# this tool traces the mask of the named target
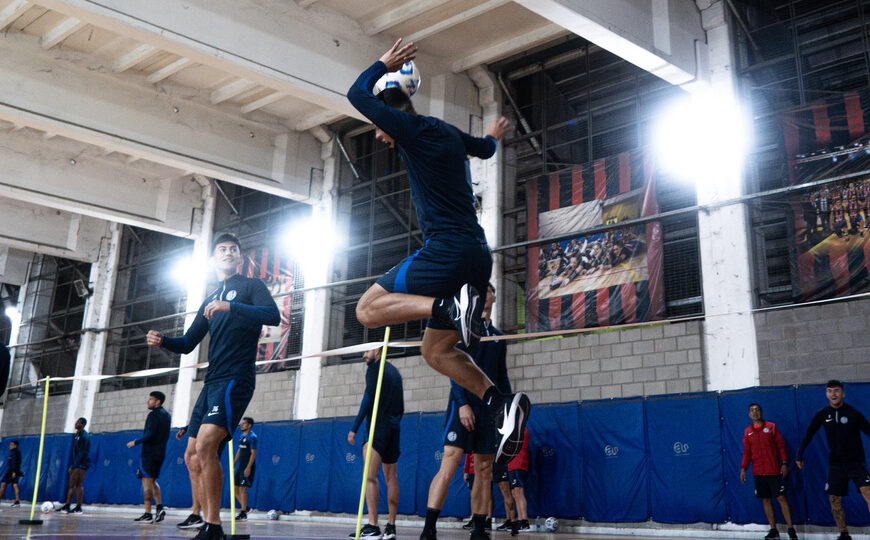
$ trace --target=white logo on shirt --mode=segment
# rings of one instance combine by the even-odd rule
[[[848,422],[848,418],[844,416],[840,418],[840,422],[843,424],[849,423]]]
[[[238,293],[234,290],[229,290],[231,291],[227,292],[225,297],[226,301],[231,301],[235,299]]]
[[[769,428],[764,428],[763,431],[764,433],[768,433],[770,432]]]

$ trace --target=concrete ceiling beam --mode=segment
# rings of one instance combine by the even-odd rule
[[[106,229],[106,221],[83,215],[54,209],[22,201],[0,198],[0,244],[9,248],[87,262],[95,262],[98,258],[101,239]]]
[[[529,48],[537,46],[562,36],[570,34],[568,30],[557,24],[548,24],[518,36],[514,36],[494,44],[489,44],[479,49],[467,53],[460,58],[455,59],[452,63],[452,71],[456,73],[461,72],[473,67],[503,59]]]
[[[59,22],[45,33],[41,38],[40,44],[42,48],[48,50],[59,44],[68,37],[77,31],[83,28],[87,23],[74,17],[69,17]]]
[[[446,4],[450,0],[411,0],[402,2],[400,6],[362,22],[362,26],[365,33],[370,36],[375,35],[423,14],[431,10]]]
[[[32,7],[32,4],[26,0],[14,0],[0,11],[0,30],[3,30],[11,24]]]

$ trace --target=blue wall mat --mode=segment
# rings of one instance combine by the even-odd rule
[[[586,402],[581,405],[580,428],[584,467],[581,510],[582,516],[589,521],[614,522],[634,522],[645,521],[649,518],[648,500],[648,478],[644,421],[644,404],[641,399]]]
[[[529,516],[554,516],[566,519],[579,518],[581,503],[581,480],[583,467],[582,448],[580,438],[580,406],[576,403],[533,406],[527,426],[530,432],[530,478],[531,486],[524,488],[528,504]]]
[[[724,393],[719,396],[722,432],[726,506],[730,520],[736,523],[767,523],[761,501],[755,497],[751,466],[747,474],[747,484],[740,483],[739,468],[742,460],[744,431],[751,423],[748,414],[749,403],[757,403],[762,406],[765,420],[775,423],[786,441],[790,472],[786,479],[788,491],[787,495],[795,524],[806,520],[806,505],[803,478],[794,463],[795,457],[803,432],[798,427],[794,387],[781,387],[755,388]],[[778,503],[774,502],[774,508],[779,522],[785,523]]]
[[[158,482],[160,486],[164,505],[173,508],[189,508],[192,504],[192,499],[188,469],[184,460],[185,453],[189,439],[185,436],[181,441],[176,439],[177,429],[173,429],[170,434],[170,438],[167,444],[166,454]]]
[[[273,509],[289,512],[296,508],[296,500],[301,422],[290,422],[274,424],[256,424],[254,430],[258,436],[258,453],[256,463],[257,467],[254,485],[250,493],[250,503],[252,507],[265,511]]]
[[[400,448],[401,452],[398,464],[398,470],[400,493],[399,510],[400,514],[412,515],[417,513],[418,503],[422,505],[425,513],[426,500],[418,501],[416,487],[418,455],[419,448],[417,442],[420,436],[420,413],[411,413],[404,416],[401,423]],[[385,496],[382,489],[382,500]]]
[[[351,447],[347,441],[347,436],[352,424],[353,418],[344,417],[335,419],[333,423],[333,431],[331,435],[331,466],[328,474],[329,490],[329,511],[336,513],[349,513],[353,515],[357,514],[364,467],[365,455],[363,451],[364,444],[368,438],[368,429],[364,421],[356,436],[355,445]],[[386,512],[387,508],[385,489],[379,498],[379,511]],[[379,485],[384,485],[383,473],[379,471]]]
[[[646,402],[646,410],[650,475],[649,496],[651,516],[654,521],[666,523],[723,522],[726,517],[722,463],[722,449],[719,425],[719,408],[716,393],[649,398]]]
[[[298,478],[296,499],[298,510],[328,511],[329,492],[328,488],[331,464],[331,452],[333,445],[333,419],[323,419],[303,422],[301,428],[298,467]]]
[[[127,442],[141,436],[141,430],[121,432],[96,434],[91,436],[92,451],[91,455],[92,467],[85,479],[85,502],[101,502],[113,504],[143,505],[142,485],[136,474],[140,464],[142,447],[126,448]],[[93,449],[96,445],[96,455]]]
[[[416,486],[417,516],[425,516],[430,484],[440,467],[443,448],[444,412],[437,413],[425,413],[420,415],[418,446],[418,464]],[[463,480],[461,467],[454,476],[451,482],[448,496],[441,513],[442,517],[465,517],[469,515],[470,509],[470,493]]]
[[[828,498],[824,491],[828,470],[828,449],[823,427],[816,434],[806,453],[806,467],[801,473],[804,479],[809,518],[810,522],[816,524],[833,525]],[[814,414],[828,404],[825,394],[824,385],[810,385],[797,388],[797,407],[802,438]],[[870,518],[866,504],[854,485],[850,483],[849,494],[843,501],[848,524],[854,526],[870,524]],[[846,396],[845,401],[860,411],[866,416],[870,415],[870,383],[845,383]],[[866,436],[862,435],[866,452],[870,442]]]
[[[67,469],[69,462],[70,436],[65,434],[54,434],[45,436],[44,451],[39,491],[39,502],[47,500],[57,500],[65,496],[68,478]],[[9,443],[13,440],[19,440],[19,449],[22,454],[22,468],[23,476],[19,481],[22,501],[32,501],[37,465],[39,442],[39,436],[25,436],[21,437],[8,437],[0,443],[0,455],[2,459],[0,467],[0,478],[4,477],[8,467],[6,461],[9,449]],[[14,493],[12,487],[7,487],[8,498],[14,498]]]

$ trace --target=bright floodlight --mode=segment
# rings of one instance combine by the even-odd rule
[[[700,203],[738,196],[741,190],[740,183],[742,168],[751,133],[747,116],[732,97],[709,92],[692,95],[680,100],[667,109],[659,118],[654,141],[660,169],[665,173],[697,184]]]
[[[6,307],[4,312],[7,318],[8,317],[13,324],[16,324],[20,323],[21,315],[17,307],[9,305],[11,306]]]
[[[204,283],[207,278],[209,267],[207,262],[201,260],[193,257],[186,257],[178,260],[172,269],[171,273],[174,280],[188,289],[199,286]]]
[[[307,286],[315,285],[325,281],[329,263],[334,253],[345,245],[345,240],[336,230],[331,220],[325,215],[315,212],[309,218],[297,220],[288,226],[283,236],[282,243],[296,263],[300,265],[305,276]]]

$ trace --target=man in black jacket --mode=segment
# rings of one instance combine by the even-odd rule
[[[21,467],[22,459],[20,450],[18,448],[18,440],[10,441],[9,454],[7,461],[7,471],[0,485],[0,498],[5,494],[7,485],[11,484],[15,494],[15,499],[11,506],[14,508],[20,506],[20,490],[18,482],[22,474]]]
[[[157,523],[165,519],[166,513],[163,507],[161,490],[157,480],[165,457],[166,447],[170,432],[171,416],[162,406],[165,400],[165,393],[158,391],[152,391],[147,401],[147,406],[150,412],[147,417],[142,437],[127,443],[127,448],[132,448],[137,445],[142,445],[140,465],[136,475],[142,480],[145,510],[144,514],[133,521],[143,523]],[[152,515],[151,510],[152,498],[156,500],[156,513]]]
[[[815,415],[808,428],[797,455],[797,466],[803,470],[804,465],[803,456],[806,448],[820,427],[824,426],[829,450],[829,472],[826,484],[826,492],[829,496],[833,517],[841,533],[837,540],[851,540],[847,527],[845,514],[842,504],[842,497],[848,494],[849,481],[853,481],[870,507],[870,476],[865,465],[866,458],[860,433],[862,431],[870,437],[870,423],[861,412],[844,402],[845,391],[840,380],[830,380],[826,385],[826,394],[829,404]]]

